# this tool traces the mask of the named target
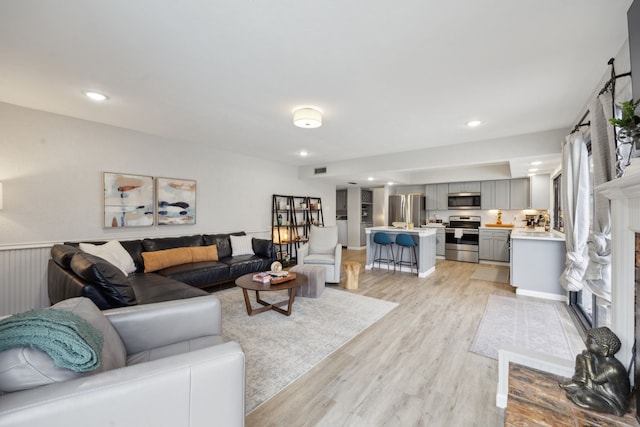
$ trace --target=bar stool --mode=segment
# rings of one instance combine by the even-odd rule
[[[379,270],[381,267],[381,262],[384,261],[387,263],[388,270],[389,272],[389,262],[392,261],[394,266],[394,272],[395,270],[395,260],[393,251],[392,246],[393,242],[391,238],[386,233],[376,232],[373,239],[375,245],[373,259],[373,266],[375,266],[375,262],[377,261],[379,265]],[[386,258],[381,258],[382,247],[385,247],[386,251]],[[389,250],[391,253],[391,259],[389,259]],[[378,256],[376,259],[376,252],[378,252]]]
[[[412,274],[413,271],[413,266],[415,265],[417,274],[419,274],[418,266],[417,261],[416,246],[417,246],[412,237],[408,234],[397,234],[395,242],[398,247],[399,255],[397,256],[398,260],[396,263],[401,266],[404,265],[408,265]],[[404,262],[403,257],[403,252],[406,247],[409,252],[409,260]]]

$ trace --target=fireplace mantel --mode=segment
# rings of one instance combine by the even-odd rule
[[[640,173],[613,180],[596,187],[596,190],[609,199],[612,200],[635,199],[640,198]]]
[[[632,358],[632,349],[635,338],[635,233],[640,230],[640,173],[631,175],[616,179],[596,187],[596,191],[600,193],[611,201],[611,243],[612,275],[611,328],[618,336],[622,343],[621,351],[615,356],[627,367]]]

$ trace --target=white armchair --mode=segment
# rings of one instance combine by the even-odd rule
[[[326,273],[326,283],[340,283],[341,263],[342,247],[338,242],[338,232],[336,226],[328,227],[323,227],[311,226],[309,237],[309,242],[300,247],[297,253],[297,265],[315,265],[325,267]]]

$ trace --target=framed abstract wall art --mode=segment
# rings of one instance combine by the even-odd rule
[[[158,225],[192,224],[196,224],[196,181],[192,180],[165,178],[156,177],[157,207],[157,211]]]
[[[154,200],[154,177],[148,176],[103,172],[104,192],[104,228],[134,227],[141,226],[152,226],[154,222],[155,207]]]

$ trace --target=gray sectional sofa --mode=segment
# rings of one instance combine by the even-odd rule
[[[126,306],[194,297],[209,294],[202,288],[207,288],[224,285],[247,273],[269,270],[271,263],[276,260],[272,240],[245,237],[245,232],[219,234],[207,234],[177,237],[140,239],[119,242],[133,260],[135,270],[128,275],[104,259],[81,250],[77,241],[52,246],[48,269],[48,295],[52,304],[70,298],[81,296],[88,297],[102,310]],[[150,264],[149,252],[157,255],[181,253],[181,248],[213,249],[213,244],[217,253],[217,258],[171,265],[149,272],[145,265],[145,256]],[[244,236],[251,248],[242,255],[233,255],[232,236]],[[106,242],[93,242],[98,246]]]

